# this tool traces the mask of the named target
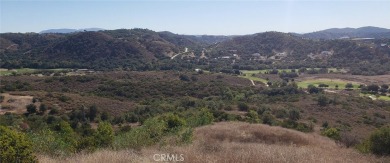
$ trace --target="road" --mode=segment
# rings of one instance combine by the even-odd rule
[[[253,80],[250,80],[253,86],[255,86],[255,84]]]
[[[171,59],[173,59],[178,56],[178,55],[183,54],[188,52],[188,48],[186,47],[184,52],[180,53],[177,54],[171,57]]]

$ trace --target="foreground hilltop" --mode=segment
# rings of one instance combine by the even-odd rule
[[[221,122],[210,125],[197,128],[194,133],[194,141],[192,145],[188,146],[173,146],[162,148],[147,148],[140,151],[128,150],[115,151],[111,150],[104,150],[89,154],[80,154],[64,160],[43,156],[39,157],[41,162],[83,162],[87,163],[104,162],[154,162],[157,160],[168,159],[167,157],[153,156],[156,154],[168,154],[171,159],[194,163],[213,162],[245,162],[249,163],[260,162],[349,162],[353,163],[378,162],[384,162],[389,161],[388,158],[379,158],[372,155],[365,155],[351,149],[344,148],[338,145],[333,141],[315,134],[307,134],[288,129],[277,127],[273,127],[261,124],[251,124],[239,122]]]

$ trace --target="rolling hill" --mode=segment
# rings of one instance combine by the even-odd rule
[[[267,32],[241,36],[236,36],[180,35],[169,32],[157,32],[146,29],[120,29],[116,30],[107,30],[95,32],[80,32],[64,34],[56,33],[37,34],[33,33],[8,33],[0,34],[0,57],[1,61],[0,68],[18,68],[22,67],[35,68],[81,68],[104,69],[124,68],[134,70],[146,70],[182,68],[186,69],[201,65],[210,65],[210,58],[231,58],[226,60],[215,60],[211,62],[212,67],[229,68],[233,59],[237,59],[236,64],[247,65],[258,65],[259,61],[273,67],[287,68],[313,67],[360,67],[364,63],[363,69],[355,71],[371,71],[372,67],[382,69],[380,75],[389,70],[389,63],[390,48],[386,45],[390,44],[390,39],[360,40],[339,39],[335,40],[317,40],[309,39],[289,33],[273,32]],[[324,33],[335,33],[339,35],[346,33],[357,33],[363,35],[367,33],[374,34],[387,31],[387,29],[368,27],[356,29],[329,29]],[[187,53],[185,59],[179,59],[171,60],[171,56]]]
[[[48,33],[72,33],[76,32],[91,31],[101,31],[105,29],[99,28],[90,28],[78,29],[74,29],[62,28],[60,29],[52,29],[44,30],[38,33],[41,33],[39,34]]]
[[[305,38],[316,39],[330,39],[351,38],[374,38],[378,39],[383,38],[390,38],[390,29],[376,27],[368,26],[367,27],[353,28],[333,28],[315,32],[303,34],[304,35],[299,35]]]

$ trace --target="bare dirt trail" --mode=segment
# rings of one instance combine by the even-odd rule
[[[253,86],[255,86],[255,84],[253,80],[250,80]]]

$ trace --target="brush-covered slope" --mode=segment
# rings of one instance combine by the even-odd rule
[[[180,51],[180,47],[160,37],[158,33],[147,29],[133,29],[131,30],[121,29],[119,30],[93,32],[81,32],[69,34],[37,34],[33,33],[23,34],[8,33],[0,35],[1,46],[0,47],[0,57],[3,61],[0,66],[6,68],[11,67],[15,68],[19,67],[44,68],[69,67],[86,68],[112,68],[125,67],[141,65],[148,62],[152,62],[158,59],[167,58],[172,56]]]
[[[196,128],[195,133],[194,141],[191,145],[175,146],[170,146],[162,148],[154,147],[145,148],[139,151],[129,150],[114,151],[112,150],[103,150],[93,153],[76,155],[64,161],[59,158],[52,158],[45,156],[40,156],[39,162],[84,162],[89,163],[102,162],[155,162],[154,154],[170,154],[177,155],[178,159],[183,159],[178,156],[183,156],[184,162],[195,163],[214,162],[218,163],[227,162],[244,162],[248,163],[263,162],[349,162],[353,163],[378,162],[386,162],[390,159],[386,157],[382,158],[359,153],[353,149],[343,148],[330,139],[314,134],[307,134],[287,129],[259,124],[250,124],[238,122],[223,122],[212,125]]]

